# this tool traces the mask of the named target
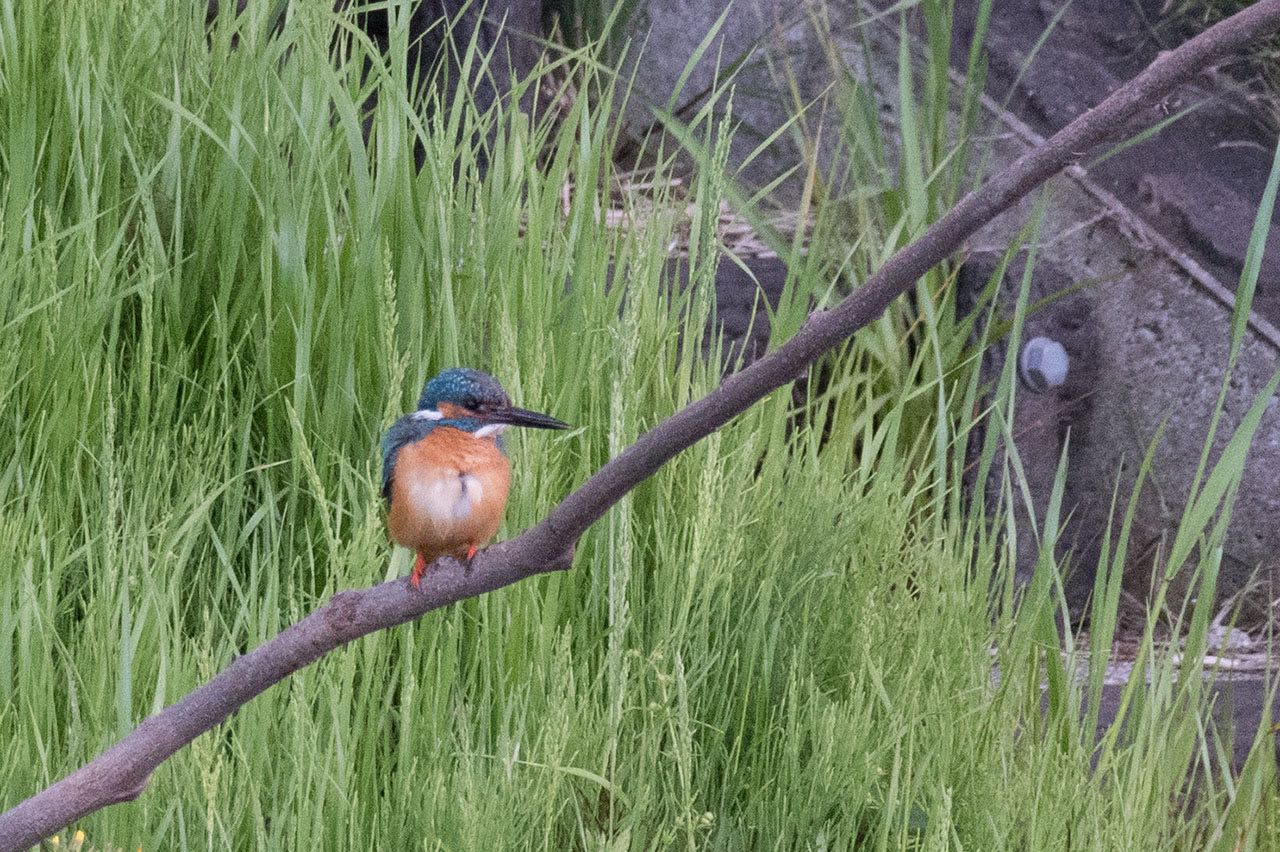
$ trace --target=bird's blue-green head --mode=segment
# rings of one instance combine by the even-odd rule
[[[544,414],[515,407],[499,382],[487,373],[469,368],[453,368],[441,372],[427,382],[419,400],[415,417],[436,421],[446,421],[468,431],[477,432],[488,427],[487,432],[500,432],[502,427],[513,426],[552,429],[566,429],[568,424]]]

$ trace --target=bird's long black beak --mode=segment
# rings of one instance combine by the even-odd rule
[[[570,428],[569,424],[544,414],[512,406],[508,406],[486,412],[484,416],[489,422],[502,423],[517,426],[546,429],[566,429]]]

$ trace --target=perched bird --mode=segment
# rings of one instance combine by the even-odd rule
[[[569,428],[566,423],[546,415],[513,406],[498,380],[483,372],[465,367],[445,370],[427,382],[418,403],[418,410],[395,421],[383,439],[383,495],[389,506],[388,527],[392,540],[417,554],[410,581],[416,589],[427,566],[441,555],[469,559],[497,533],[509,491],[510,466],[501,435],[510,425],[559,430]]]

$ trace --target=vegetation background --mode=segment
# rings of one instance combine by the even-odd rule
[[[594,40],[551,51],[542,75],[559,87],[556,112],[539,118],[458,98],[416,104],[406,72],[406,4],[391,2],[392,49],[384,58],[327,1],[295,2],[273,35],[266,3],[204,29],[203,10],[179,0],[43,5],[0,0],[0,804],[13,804],[65,773],[338,590],[404,574],[409,560],[387,544],[378,489],[378,436],[437,369],[467,363],[497,374],[518,401],[576,424],[571,433],[518,437],[506,533],[521,529],[646,428],[718,382],[720,353],[699,346],[711,306],[722,200],[764,222],[723,169],[731,126],[696,115],[670,127],[698,166],[679,189],[669,178],[674,151],[652,149],[645,189],[613,166],[626,83]],[[1011,368],[989,389],[977,374],[984,339],[953,309],[951,271],[936,269],[904,303],[827,360],[805,399],[779,393],[668,465],[583,538],[573,571],[523,584],[354,644],[271,691],[160,769],[143,797],[85,820],[86,848],[787,849],[1273,848],[1280,840],[1268,719],[1241,774],[1229,774],[1199,675],[1221,536],[1261,403],[1205,474],[1165,564],[1195,577],[1199,606],[1155,595],[1139,663],[1118,724],[1094,734],[1127,547],[1127,525],[1109,539],[1088,636],[1060,631],[1056,504],[1037,531],[1045,570],[1015,595],[1009,508],[1022,498],[1016,455],[999,452],[1016,388]],[[919,86],[903,85],[901,164],[891,171],[855,80],[844,94],[848,174],[821,177],[811,163],[790,257],[790,279],[771,326],[775,342],[914,236],[966,188],[970,124],[949,125],[945,73],[930,65]],[[691,285],[679,293],[663,285],[671,244],[687,249]],[[999,506],[966,500],[965,475],[1002,482]],[[1187,632],[1186,654],[1178,658],[1152,639],[1157,623]],[[947,3],[921,3],[938,44],[949,38]],[[991,332],[1018,336],[1027,300]],[[461,68],[479,71],[488,58],[462,43]],[[374,88],[380,93],[366,144],[361,111]],[[730,74],[711,99],[733,97]]]

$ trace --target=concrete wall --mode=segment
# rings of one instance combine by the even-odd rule
[[[1033,488],[1037,511],[1043,511],[1058,458],[1070,435],[1067,505],[1072,521],[1068,537],[1078,569],[1068,590],[1075,606],[1086,598],[1116,479],[1126,496],[1146,447],[1162,420],[1168,425],[1141,503],[1128,583],[1138,593],[1146,587],[1151,565],[1182,514],[1227,360],[1232,295],[1225,286],[1077,168],[1055,180],[1042,235],[1032,299],[1059,292],[1084,280],[1096,282],[1029,319],[1026,334],[1060,339],[1073,359],[1068,383],[1044,396],[1021,392],[1013,430]],[[747,0],[736,3],[718,42],[696,68],[685,89],[691,95],[703,91],[714,77],[714,56],[745,60],[733,106],[746,125],[732,151],[738,162],[791,113],[786,68],[804,97],[817,97],[839,72],[874,83],[885,135],[896,135],[897,25],[858,27],[853,3],[802,4]],[[1228,538],[1220,590],[1226,595],[1241,589],[1258,568],[1264,585],[1254,597],[1258,610],[1267,609],[1280,564],[1280,400],[1272,398],[1254,446]],[[722,4],[649,0],[646,13],[632,19],[634,34],[651,45],[637,63],[638,94],[631,104],[630,123],[640,129],[651,121],[650,107],[666,104],[685,61],[723,9]],[[1280,366],[1280,336],[1268,322],[1256,316],[1227,394],[1225,416],[1214,445],[1215,458],[1259,390]],[[1013,160],[1038,138],[1030,128],[988,103],[993,168]],[[978,278],[992,251],[1002,251],[1029,218],[1031,201],[998,218],[973,240],[971,277]],[[759,186],[797,162],[800,154],[786,137],[744,172]],[[1024,570],[1032,567],[1035,549],[1028,532],[1019,543]],[[838,66],[815,31],[815,19],[833,35]],[[795,197],[796,186],[788,183],[777,194],[783,205]],[[1007,353],[993,352],[992,369]]]

